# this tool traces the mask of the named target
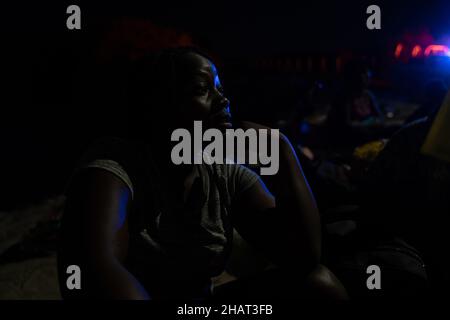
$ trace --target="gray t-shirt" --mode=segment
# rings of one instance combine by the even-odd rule
[[[116,139],[95,143],[86,154],[80,165],[80,169],[94,168],[109,171],[123,181],[128,187],[132,197],[129,215],[129,231],[130,235],[129,254],[130,267],[138,277],[147,278],[150,272],[156,277],[158,273],[170,276],[179,272],[184,275],[195,274],[194,276],[209,278],[223,272],[228,254],[227,250],[231,244],[232,228],[230,220],[230,210],[235,199],[260,179],[254,172],[244,166],[233,164],[193,165],[193,183],[187,200],[170,196],[176,188],[169,181],[165,181],[153,164],[148,149],[138,144],[132,144]],[[162,190],[169,194],[162,203],[159,199]],[[156,278],[150,277],[149,281],[154,283]]]

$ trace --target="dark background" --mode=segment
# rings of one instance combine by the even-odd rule
[[[173,2],[159,3],[155,1],[119,2],[68,1],[31,3],[6,1],[1,4],[0,32],[2,85],[0,127],[0,210],[15,208],[39,201],[49,196],[61,193],[79,155],[89,142],[97,136],[116,133],[121,126],[126,112],[120,98],[122,84],[119,70],[113,62],[125,52],[140,52],[170,43],[194,44],[206,49],[217,61],[235,111],[254,120],[264,119],[283,110],[283,106],[271,106],[264,95],[264,87],[255,81],[277,69],[284,82],[296,85],[312,75],[299,75],[282,65],[284,59],[310,57],[332,59],[346,55],[387,57],[398,38],[406,32],[428,32],[438,37],[450,32],[450,4],[445,1],[335,1],[272,1],[264,3],[260,1],[177,3]],[[366,7],[374,3],[381,7],[382,29],[371,31],[366,28]],[[66,7],[74,3],[81,7],[82,30],[67,30],[66,25]],[[284,97],[287,85],[271,87],[273,91]],[[336,70],[325,71],[332,77]]]

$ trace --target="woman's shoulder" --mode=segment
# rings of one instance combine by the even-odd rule
[[[258,174],[251,169],[243,165],[239,164],[224,164],[220,166],[222,171],[225,178],[227,182],[229,191],[233,194],[238,194],[243,192],[249,188],[255,183],[259,180]]]
[[[139,142],[117,137],[101,137],[91,142],[81,156],[76,167],[76,172],[84,171],[85,169],[92,168],[102,169],[112,173],[125,182],[128,187],[133,191],[133,186],[141,175],[145,165],[145,145]]]

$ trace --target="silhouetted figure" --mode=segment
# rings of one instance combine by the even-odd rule
[[[330,142],[331,145],[348,145],[352,148],[359,144],[364,142],[364,136],[371,128],[380,124],[384,118],[373,93],[368,89],[370,77],[370,73],[368,67],[363,63],[359,61],[351,61],[346,66],[343,73],[342,87],[334,102],[328,118]]]
[[[431,284],[434,290],[442,290],[441,293],[447,292],[450,281],[449,265],[450,261],[448,246],[450,242],[448,227],[450,220],[450,164],[422,154],[420,150],[433,122],[431,118],[424,118],[407,125],[394,135],[372,165],[367,176],[367,185],[365,191],[367,196],[365,208],[369,213],[367,221],[378,234],[384,233],[399,236],[419,250],[424,259]]]

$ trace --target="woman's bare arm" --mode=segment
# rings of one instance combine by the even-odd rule
[[[123,265],[128,249],[128,238],[127,211],[130,200],[130,190],[121,180],[111,173],[100,169],[90,168],[75,178],[69,190],[62,223],[58,257],[58,268],[62,293],[64,298],[95,298],[118,299],[148,299],[149,295],[138,281]],[[80,265],[82,285],[80,290],[70,290],[65,287],[66,267],[72,264]]]
[[[302,269],[306,272],[319,264],[321,255],[321,230],[319,213],[313,196],[296,155],[290,143],[286,137],[280,134],[280,167],[278,173],[272,176],[263,177],[270,187],[270,193],[263,183],[259,182],[242,194],[236,205],[239,212],[234,215],[237,229],[243,237],[256,246],[263,244],[263,249],[268,249],[270,254],[278,261],[272,261],[296,268],[298,270]],[[245,123],[245,128],[252,127],[258,129],[267,128],[256,124]]]

